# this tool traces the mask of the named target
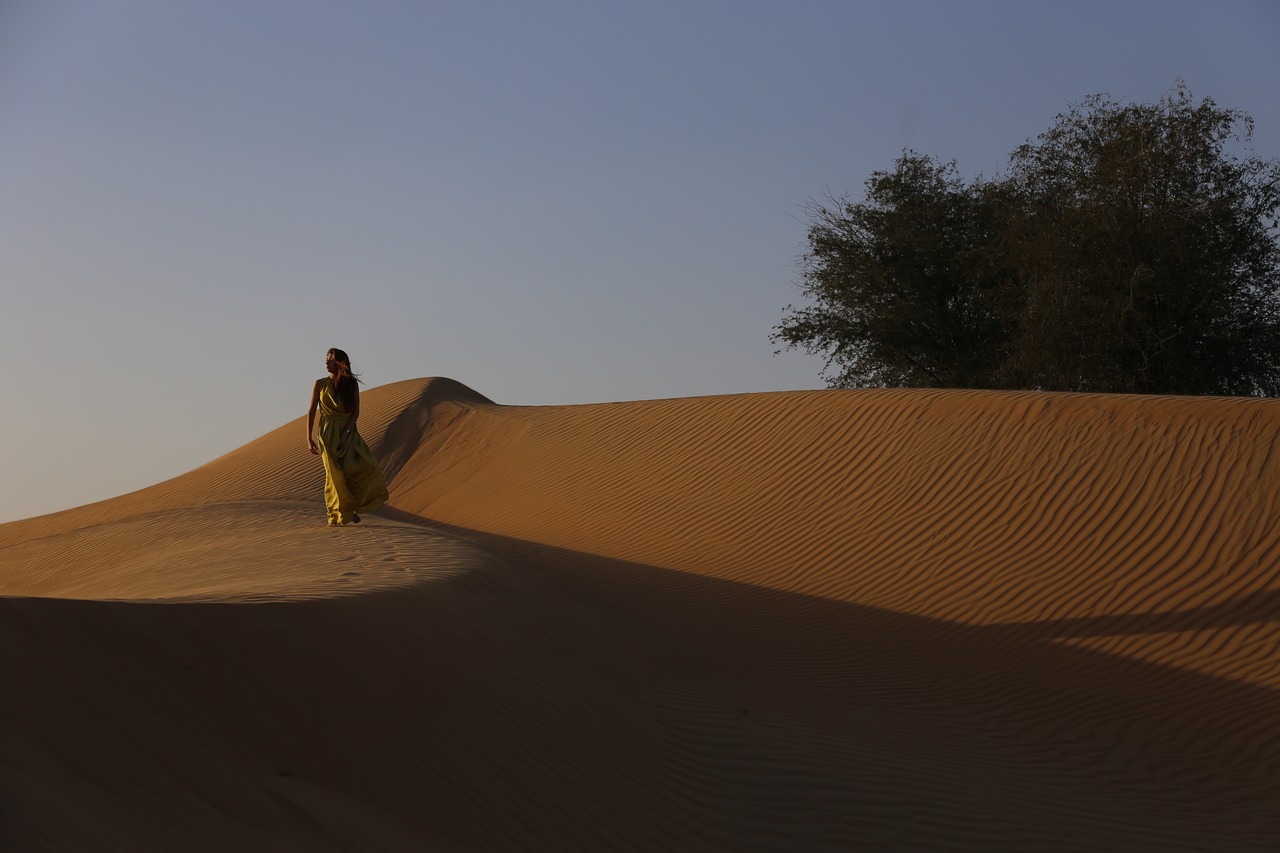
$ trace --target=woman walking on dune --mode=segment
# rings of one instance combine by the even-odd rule
[[[326,478],[324,492],[329,527],[361,522],[359,512],[376,509],[388,499],[384,477],[376,459],[356,429],[360,409],[359,378],[352,372],[349,356],[337,348],[328,350],[326,358],[327,377],[317,380],[313,388],[308,414],[307,440],[310,453],[322,456]],[[317,407],[320,413],[318,443],[315,425]]]

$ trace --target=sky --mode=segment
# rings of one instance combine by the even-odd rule
[[[872,2],[656,0],[411,2],[300,0],[0,0],[0,334],[10,388],[0,412],[7,448],[0,483],[0,523],[99,500],[178,476],[302,415],[329,346],[345,349],[368,387],[424,376],[448,376],[503,404],[548,405],[821,388],[822,359],[794,351],[777,354],[769,336],[789,304],[803,304],[797,285],[809,201],[862,193],[864,180],[908,148],[957,162],[962,176],[998,174],[1015,147],[1051,126],[1054,116],[1090,93],[1152,103],[1183,79],[1194,96],[1252,114],[1256,154],[1280,157],[1280,2]]]

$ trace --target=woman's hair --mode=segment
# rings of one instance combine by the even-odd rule
[[[335,389],[339,397],[348,408],[353,407],[356,386],[361,382],[359,375],[352,372],[349,356],[343,350],[336,348],[330,348],[328,352],[339,363],[339,370]]]

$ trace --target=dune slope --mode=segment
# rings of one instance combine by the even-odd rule
[[[795,392],[562,407],[502,407],[451,380],[430,378],[369,390],[360,427],[389,472],[392,506],[356,529],[325,530],[317,462],[302,451],[300,420],[178,479],[84,508],[0,526],[0,674],[12,689],[0,694],[0,847],[7,849],[656,849],[1263,849],[1280,835],[1280,508],[1280,404],[1270,401],[942,391]]]

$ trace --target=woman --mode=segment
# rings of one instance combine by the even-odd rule
[[[329,376],[315,381],[308,414],[307,440],[310,453],[322,456],[326,477],[324,493],[330,527],[361,522],[359,512],[375,509],[383,504],[388,497],[383,474],[374,456],[356,429],[359,412],[359,378],[352,372],[349,357],[341,349],[330,349],[326,356],[326,366]],[[317,444],[315,419],[317,406],[321,412]]]

